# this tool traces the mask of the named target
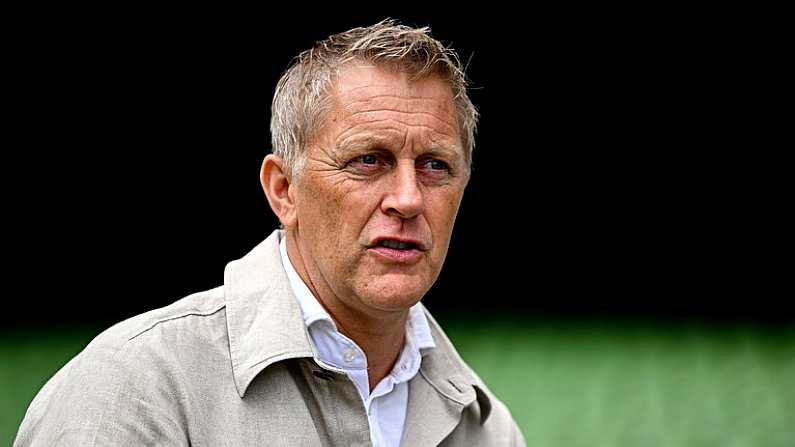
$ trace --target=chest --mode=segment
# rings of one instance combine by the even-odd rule
[[[256,376],[249,386],[243,399],[239,397],[230,376],[227,380],[209,380],[206,387],[199,384],[185,397],[191,401],[183,406],[182,414],[191,446],[236,446],[256,445],[279,446],[371,446],[371,431],[366,408],[354,383],[343,374],[323,373],[313,360],[305,358],[283,361],[270,366]],[[479,437],[466,428],[475,426],[477,418],[468,417],[461,406],[441,397],[418,375],[409,383],[407,408],[403,437],[414,440],[409,445],[479,445],[468,442]],[[229,385],[217,386],[221,382]]]
[[[231,446],[254,445],[285,446],[321,446],[342,445],[338,440],[344,440],[344,445],[357,446],[371,446],[369,425],[366,409],[353,382],[344,375],[320,372],[320,368],[310,359],[297,359],[281,362],[270,366],[252,381],[241,400],[234,387],[194,390],[193,403],[187,407],[189,437],[193,446]],[[213,393],[224,394],[213,396],[206,395]]]

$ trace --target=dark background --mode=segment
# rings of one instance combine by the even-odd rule
[[[790,271],[777,247],[780,203],[761,182],[770,181],[739,153],[744,137],[722,121],[737,93],[728,92],[722,57],[732,43],[686,19],[641,10],[625,19],[605,10],[471,12],[463,15],[340,10],[299,14],[203,11],[71,10],[29,13],[13,36],[7,70],[13,75],[4,180],[6,201],[5,326],[87,322],[112,323],[222,283],[224,264],[243,255],[277,227],[257,180],[261,161],[269,149],[269,108],[274,86],[293,56],[330,34],[392,16],[410,25],[430,25],[436,38],[453,45],[469,65],[473,100],[482,114],[475,152],[474,172],[460,212],[445,269],[424,303],[438,314],[586,317],[605,316],[674,319],[792,321],[791,288],[783,284]]]

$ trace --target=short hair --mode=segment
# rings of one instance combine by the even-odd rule
[[[407,73],[413,81],[430,76],[438,76],[449,85],[453,93],[457,119],[467,166],[471,166],[478,112],[467,95],[468,80],[459,58],[455,51],[431,36],[429,27],[413,28],[403,25],[390,18],[367,27],[360,27],[336,34],[316,43],[311,49],[304,51],[295,58],[278,82],[272,102],[270,127],[272,142],[272,152],[282,158],[291,174],[299,176],[303,166],[303,154],[307,145],[324,124],[330,105],[330,94],[340,68],[354,61],[365,62]]]

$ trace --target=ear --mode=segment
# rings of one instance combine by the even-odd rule
[[[281,222],[286,227],[291,227],[295,225],[297,220],[293,195],[291,191],[291,181],[284,162],[282,158],[273,154],[269,154],[265,158],[262,165],[260,175],[261,184],[271,208]]]

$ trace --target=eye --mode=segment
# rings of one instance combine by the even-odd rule
[[[450,167],[447,163],[441,160],[429,158],[424,160],[419,165],[424,169],[432,171],[449,171]]]
[[[352,172],[360,174],[373,174],[381,171],[388,166],[388,162],[383,155],[376,153],[367,154],[358,156],[352,159],[348,162],[347,167]]]
[[[359,157],[359,159],[363,164],[370,165],[374,165],[378,163],[378,159],[376,155],[370,154]]]
[[[433,159],[435,160],[430,160],[429,165],[431,169],[436,170],[446,170],[450,167],[446,163],[440,160],[437,160]]]

